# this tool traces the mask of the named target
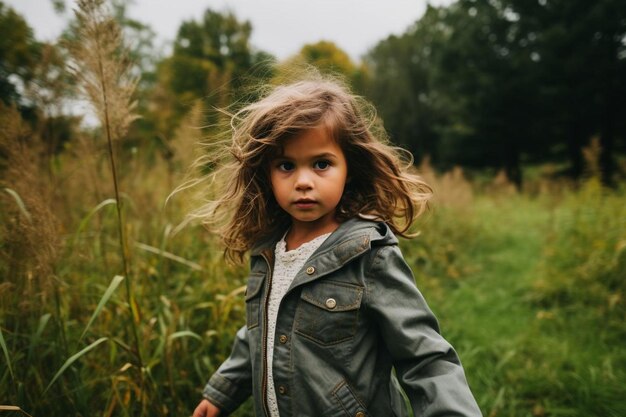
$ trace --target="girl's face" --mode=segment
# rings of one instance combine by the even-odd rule
[[[338,227],[339,223],[335,217],[336,208],[342,196],[347,178],[348,167],[343,151],[333,138],[329,136],[327,129],[322,125],[302,133],[285,141],[283,154],[271,161],[270,170],[270,177],[274,196],[280,207],[292,217],[292,229],[313,231],[321,235],[332,231]]]

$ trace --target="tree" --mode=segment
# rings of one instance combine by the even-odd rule
[[[233,102],[247,96],[249,86],[259,80],[270,77],[273,58],[266,53],[254,51],[249,43],[252,27],[248,21],[241,22],[230,12],[222,14],[208,9],[204,14],[202,21],[184,21],[180,27],[174,45],[173,55],[160,62],[157,71],[158,84],[156,100],[161,103],[168,102],[170,107],[167,111],[166,125],[161,125],[159,130],[170,133],[178,121],[189,109],[195,100],[202,99],[208,107],[225,108]]]
[[[74,117],[63,114],[63,101],[71,87],[65,71],[65,59],[59,47],[55,44],[38,42],[34,39],[32,30],[21,16],[0,1],[0,98],[6,105],[15,105],[19,110],[23,118],[45,143],[44,149],[49,156],[58,153],[69,138],[78,120]]]
[[[466,165],[503,167],[508,177],[520,188],[522,183],[521,161],[544,154],[551,144],[550,138],[537,122],[541,117],[541,103],[537,98],[537,64],[531,36],[519,29],[520,15],[502,1],[472,0],[462,0],[449,8],[445,18],[446,25],[450,30],[439,61],[436,84],[441,93],[451,101],[457,103],[452,112],[453,121],[467,127],[461,130],[454,130],[455,123],[442,130],[442,145],[451,159]]]
[[[540,76],[538,87],[541,92],[541,98],[551,109],[550,131],[564,143],[571,167],[570,173],[575,177],[580,176],[583,170],[581,152],[593,136],[599,136],[602,150],[600,162],[604,184],[611,184],[615,172],[614,155],[618,151],[624,152],[624,140],[626,136],[626,123],[621,115],[626,111],[626,11],[623,0],[603,0],[594,2],[554,0],[542,0],[537,3],[518,0],[510,0],[508,4],[520,14],[523,31],[533,35],[537,48]]]
[[[320,41],[313,44],[307,44],[302,47],[299,53],[306,63],[313,65],[323,72],[335,73],[339,73],[349,77],[353,76],[357,69],[356,65],[352,62],[348,54],[331,41]]]
[[[309,44],[305,44],[298,53],[278,64],[275,76],[273,82],[279,84],[306,75],[309,71],[310,67],[313,67],[322,74],[330,75],[341,78],[346,82],[350,84],[355,91],[362,91],[366,76],[364,67],[358,65],[353,62],[348,54],[334,43],[329,41],[318,41],[320,42]]]
[[[501,167],[519,187],[522,182],[521,163],[569,158],[571,167],[570,173],[576,177],[582,172],[581,149],[594,135],[600,136],[603,150],[601,161],[605,183],[610,183],[615,171],[614,152],[623,152],[626,122],[618,116],[626,111],[626,11],[621,0],[602,0],[592,4],[579,0],[542,0],[535,2],[519,0],[460,0],[447,7],[429,8],[424,16],[399,37],[391,37],[378,44],[368,55],[368,66],[373,74],[370,93],[379,106],[389,130],[396,141],[406,145],[419,155],[420,150],[433,154],[440,167],[456,163],[478,167]]]
[[[32,30],[27,24],[24,19],[11,8],[0,2],[0,99],[7,104],[15,104],[21,106],[24,111],[24,104],[22,100],[21,88],[32,79],[40,46],[34,39]]]
[[[374,103],[378,109],[392,140],[396,143],[410,150],[418,160],[429,154],[435,163],[442,163],[438,146],[439,136],[437,127],[445,124],[445,112],[440,110],[441,104],[439,95],[433,87],[436,54],[446,34],[441,23],[445,9],[428,6],[424,16],[416,22],[403,34],[399,36],[393,35],[378,43],[365,57],[365,62],[370,78],[365,91],[367,95]]]

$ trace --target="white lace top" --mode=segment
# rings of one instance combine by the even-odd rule
[[[279,417],[276,393],[273,380],[273,348],[275,340],[275,334],[278,311],[280,303],[294,278],[310,256],[316,251],[331,233],[328,233],[317,237],[293,250],[286,251],[286,244],[284,237],[276,244],[274,268],[273,272],[268,305],[268,320],[266,353],[267,367],[267,401],[271,417]]]

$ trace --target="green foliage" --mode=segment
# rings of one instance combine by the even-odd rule
[[[359,92],[363,91],[367,82],[367,72],[364,66],[353,62],[347,53],[336,46],[333,42],[327,41],[320,41],[316,43],[304,45],[296,58],[302,59],[306,64],[311,65],[318,69],[323,74],[329,74],[338,75],[344,78],[352,87],[355,91]]]
[[[11,361],[4,337],[2,333],[2,330],[0,328],[0,346],[2,349],[11,378],[12,379],[14,379],[14,373],[12,368]]]
[[[584,1],[516,1],[460,0],[445,7],[429,7],[424,15],[402,35],[389,37],[374,47],[365,58],[370,74],[368,94],[379,107],[393,139],[419,155],[430,154],[436,166],[448,169],[454,164],[468,166],[504,168],[509,179],[519,187],[522,183],[522,163],[567,159],[570,164],[569,173],[576,177],[582,175],[581,149],[593,135],[599,135],[603,151],[601,159],[603,183],[613,184],[617,171],[615,157],[623,152],[626,135],[626,125],[618,115],[626,111],[626,101],[617,98],[626,96],[626,48],[622,40],[626,34],[625,14],[622,0],[604,0],[590,4]]]
[[[202,100],[207,108],[216,108],[225,109],[233,102],[249,97],[253,86],[260,81],[271,77],[273,58],[266,53],[254,51],[249,43],[252,27],[248,21],[239,21],[235,15],[229,12],[222,13],[207,9],[201,21],[192,20],[183,22],[179,29],[174,45],[173,54],[159,63],[157,71],[157,84],[168,97],[168,103],[171,107],[165,121],[157,125],[157,129],[169,136],[183,115],[189,111],[195,100]],[[159,119],[160,113],[153,116]],[[209,120],[213,123],[217,120]]]
[[[540,269],[540,277],[535,286],[535,302],[549,310],[568,310],[574,308],[585,308],[617,330],[621,329],[626,312],[626,283],[623,279],[626,275],[626,209],[621,195],[609,192],[600,185],[597,179],[592,179],[584,183],[580,193],[567,196],[566,204],[554,213],[550,228],[547,232],[547,240]]]
[[[59,377],[75,362],[83,356],[103,342],[107,341],[107,337],[102,337],[81,350],[66,360],[62,366],[54,376],[46,388],[43,393],[45,394]]]
[[[447,119],[445,115],[450,109],[440,110],[440,95],[432,84],[436,70],[436,57],[445,39],[446,29],[442,21],[443,10],[428,6],[422,18],[416,22],[401,36],[393,35],[378,43],[365,57],[365,64],[370,76],[366,85],[366,93],[377,107],[392,140],[412,151],[418,161],[426,155],[431,155],[436,162],[440,161],[440,150],[437,144],[438,136],[435,129]]]
[[[313,72],[327,75],[338,78],[351,86],[354,91],[358,93],[363,91],[367,82],[367,72],[365,66],[354,63],[346,52],[341,49],[335,44],[329,41],[320,41],[316,43],[304,45],[298,53],[283,61],[277,64],[271,82],[275,85],[287,83],[305,78]]]
[[[415,242],[404,242],[403,250],[416,274],[416,281],[440,320],[443,332],[460,354],[472,389],[485,415],[500,416],[622,416],[626,410],[624,390],[626,353],[621,347],[626,341],[624,330],[623,271],[624,210],[626,199],[623,191],[616,193],[601,188],[597,180],[578,191],[567,191],[561,199],[547,194],[532,198],[521,195],[504,197],[497,194],[475,197],[470,208],[449,206],[437,209],[421,226],[422,234]]]
[[[14,76],[24,84],[32,79],[33,73],[37,60],[38,43],[34,41],[32,30],[27,24],[21,16],[16,13],[13,9],[0,2],[0,98],[5,104],[20,103],[21,97],[15,82],[8,77]]]
[[[343,74],[349,76],[356,72],[356,68],[347,53],[336,46],[333,42],[325,41],[320,41],[314,44],[308,44],[303,46],[300,52],[300,56],[308,63],[315,66],[322,72],[334,72]]]

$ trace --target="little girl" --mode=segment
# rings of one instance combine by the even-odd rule
[[[279,87],[258,102],[243,109],[233,117],[233,142],[229,149],[234,161],[213,174],[226,183],[221,197],[200,210],[213,222],[220,214],[228,219],[221,231],[229,258],[241,261],[250,251],[250,267],[246,295],[246,324],[238,331],[231,355],[208,381],[193,417],[229,415],[252,394],[257,417],[382,417],[410,415],[402,390],[406,395],[415,416],[478,416],[482,415],[468,387],[461,364],[453,348],[439,333],[438,323],[417,288],[411,271],[399,251],[396,235],[407,237],[409,227],[424,210],[431,190],[410,168],[411,160],[403,162],[399,150],[384,143],[358,100],[336,81],[314,80]]]

